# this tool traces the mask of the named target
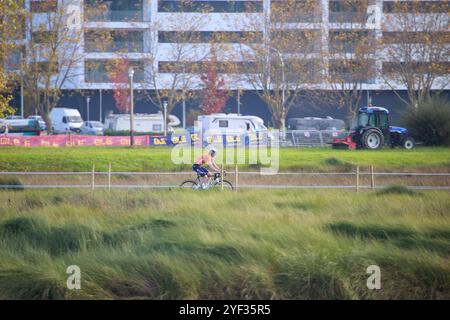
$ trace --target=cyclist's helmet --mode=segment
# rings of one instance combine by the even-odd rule
[[[213,148],[210,149],[209,152],[210,155],[216,155],[217,153],[217,149],[213,147]]]

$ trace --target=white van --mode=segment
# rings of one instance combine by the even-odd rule
[[[83,120],[78,110],[69,108],[57,107],[52,110],[50,115],[52,123],[53,131],[55,133],[61,133],[74,132],[79,133],[81,127],[83,123]]]
[[[222,134],[227,133],[227,134],[232,133],[240,134],[247,133],[267,133],[268,131],[267,126],[266,128],[262,119],[256,116],[249,116],[234,114],[217,113],[217,114],[206,115],[202,115],[198,116],[199,126],[201,122],[202,132],[208,131],[211,133],[218,133]]]
[[[163,116],[161,112],[153,114],[134,114],[134,132],[164,132],[164,121]],[[104,130],[120,131],[130,131],[130,114],[109,114],[105,119]],[[180,120],[174,115],[169,115],[169,123],[167,128],[169,132],[173,131],[173,127],[174,127],[180,124]]]

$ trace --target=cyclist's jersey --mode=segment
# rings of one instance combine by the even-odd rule
[[[212,161],[212,156],[208,153],[209,154],[204,154],[199,157],[194,163],[201,166],[206,164],[207,163],[211,163]]]

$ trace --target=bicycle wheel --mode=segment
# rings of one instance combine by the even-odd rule
[[[195,181],[189,180],[188,180],[184,181],[184,182],[180,184],[180,188],[191,189],[196,190],[196,188],[198,185]]]
[[[235,189],[234,188],[231,182],[227,181],[228,180],[223,180],[223,185],[224,189],[231,190]],[[221,188],[221,183],[218,183],[216,186],[215,184],[216,188]]]

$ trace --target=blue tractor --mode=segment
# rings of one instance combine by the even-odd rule
[[[358,111],[358,116],[348,136],[344,138],[334,139],[332,143],[333,148],[364,149],[378,149],[384,146],[395,147],[402,147],[406,149],[411,149],[415,147],[415,142],[413,138],[409,136],[407,129],[395,126],[390,126],[389,119],[389,112],[386,108],[371,106],[366,107],[361,107]]]

